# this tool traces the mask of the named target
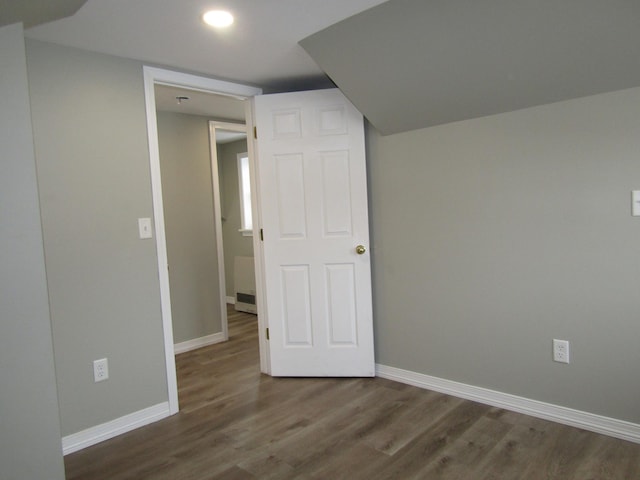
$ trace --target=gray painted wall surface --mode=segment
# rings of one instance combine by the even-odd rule
[[[19,24],[0,28],[0,88],[4,94],[0,97],[0,221],[0,381],[0,477],[4,480],[60,480],[64,477],[51,331],[34,155],[23,31]]]
[[[640,324],[637,317],[640,310],[640,219],[630,216],[630,190],[640,188],[640,89],[631,89],[385,137],[368,128],[376,349],[378,363],[496,390],[624,420],[640,423],[640,384],[638,380]],[[571,365],[552,362],[551,346],[553,337],[571,341]]]
[[[234,256],[253,256],[253,239],[249,236],[243,236],[239,230],[241,226],[241,219],[238,176],[237,154],[247,152],[247,140],[238,141],[218,145],[217,148],[219,169],[221,173],[221,188],[223,197],[222,204],[223,216],[225,220],[223,224],[223,232],[226,284],[227,296],[234,297]]]
[[[138,239],[137,217],[152,217],[152,209],[142,69],[139,62],[33,41],[26,45],[47,270],[62,431],[65,436],[168,400],[167,391],[155,241]],[[100,383],[93,382],[92,361],[108,357],[110,379]]]
[[[214,218],[211,161],[207,117],[164,112],[157,113],[165,224],[168,257],[174,342],[178,343],[221,332],[221,321],[220,288]]]
[[[465,0],[430,1],[420,0],[389,0],[332,25],[300,41],[300,45],[382,134],[391,134],[576,98],[633,87],[640,85],[640,65],[637,61],[637,46],[640,42],[640,11],[637,3],[626,0],[573,0],[533,2],[529,0],[484,0],[480,2]]]
[[[638,310],[640,220],[630,217],[630,190],[640,188],[640,89],[633,89],[385,137],[368,129],[374,298],[377,358],[380,363],[639,423],[637,367],[640,362]],[[136,218],[152,215],[141,64],[137,62],[36,42],[28,42],[27,53],[62,428],[66,435],[167,400],[155,249],[153,240],[138,240]],[[572,364],[564,365],[551,362],[551,338],[571,340]],[[111,380],[93,384],[91,361],[109,356]]]

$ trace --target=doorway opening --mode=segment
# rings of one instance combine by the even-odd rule
[[[185,101],[184,96],[206,94],[222,102],[232,100],[241,100],[244,108],[246,124],[252,125],[251,109],[247,99],[262,93],[258,88],[150,67],[144,67],[145,97],[150,156],[150,164],[157,253],[166,365],[168,398],[170,414],[178,413],[179,408],[175,359],[174,336],[174,320],[172,314],[172,302],[170,284],[168,247],[168,234],[165,222],[165,215],[158,129],[158,116],[156,110],[156,87],[164,87],[180,89],[179,93],[173,96],[173,100],[178,104]],[[220,188],[217,162],[211,162],[211,183],[213,191],[213,216],[217,225],[215,231],[217,256],[220,260],[224,258],[222,243],[222,216]],[[221,334],[223,339],[228,338],[226,304],[226,293],[224,268],[220,268],[218,273],[219,291],[219,310],[221,318]],[[247,148],[249,160],[253,162],[253,142],[248,142]],[[258,266],[256,273],[257,290],[261,287],[261,273]],[[266,353],[261,341],[260,348],[261,370]],[[251,237],[255,248],[256,237]],[[185,90],[190,95],[182,95]],[[256,201],[254,196],[252,201],[254,206]],[[213,141],[210,148],[215,149]],[[260,326],[261,320],[259,315],[258,320]]]
[[[218,172],[222,229],[222,242],[224,246],[224,257],[225,287],[227,294],[226,303],[233,305],[235,310],[256,314],[256,283],[255,279],[251,193],[251,177],[249,162],[246,125],[219,121],[209,121],[209,134],[211,146],[211,162],[217,166]]]

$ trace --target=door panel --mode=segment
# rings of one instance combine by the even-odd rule
[[[257,152],[261,216],[264,235],[265,300],[270,336],[269,346],[272,374],[278,376],[374,376],[370,257],[366,250],[362,255],[356,252],[357,244],[368,248],[368,222],[363,120],[361,115],[337,89],[328,90],[269,95],[255,97],[255,121],[258,129]]]
[[[325,265],[325,273],[327,296],[327,309],[329,333],[329,342],[330,346],[349,345],[353,346],[357,345],[357,328],[355,271],[353,264],[345,264],[341,265]]]
[[[276,191],[278,195],[278,203],[279,233],[281,238],[306,238],[305,189],[303,155],[299,154],[289,154],[285,155],[273,155],[276,171]]]
[[[352,237],[351,192],[351,186],[349,156],[348,151],[324,152],[319,155],[322,163],[322,178],[323,194],[322,198],[324,229],[324,236],[343,236]]]
[[[302,265],[300,266],[281,266],[282,292],[284,337],[283,335],[283,339],[285,347],[300,346],[305,346],[309,347],[313,346],[310,296],[309,265]]]

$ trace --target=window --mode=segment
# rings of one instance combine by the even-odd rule
[[[250,174],[248,154],[246,153],[241,153],[237,155],[238,161],[238,168],[239,190],[241,217],[241,227],[240,232],[246,236],[251,236],[253,232],[252,218],[251,199]]]

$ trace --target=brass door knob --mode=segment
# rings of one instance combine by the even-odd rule
[[[358,245],[355,250],[356,250],[356,253],[360,255],[364,254],[366,252],[366,248],[362,245]]]

